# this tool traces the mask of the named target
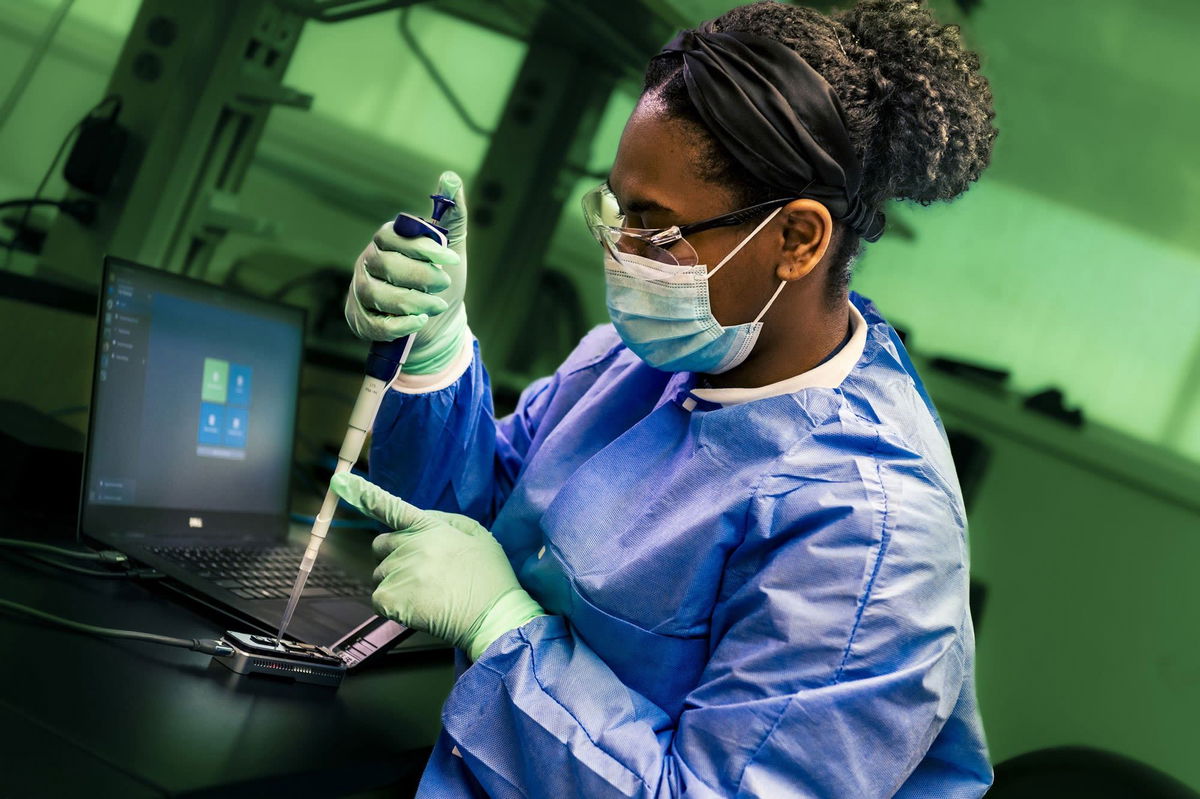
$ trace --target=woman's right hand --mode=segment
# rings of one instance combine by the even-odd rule
[[[408,335],[417,336],[403,371],[418,374],[435,372],[451,360],[458,351],[466,328],[466,317],[463,302],[466,285],[466,204],[461,179],[455,172],[442,173],[437,192],[454,200],[457,205],[445,213],[439,224],[448,230],[448,246],[444,247],[429,238],[402,238],[393,231],[391,221],[382,226],[356,261],[353,277],[345,308],[346,321],[358,337],[373,341],[389,341]]]

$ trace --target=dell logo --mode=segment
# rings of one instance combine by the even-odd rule
[[[188,518],[188,526],[191,528],[203,528],[203,521],[202,517],[193,516]]]

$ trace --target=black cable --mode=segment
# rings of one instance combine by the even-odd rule
[[[43,176],[33,196],[32,200],[38,200],[54,172],[72,138],[80,131],[87,120],[91,118],[105,106],[111,102],[115,103],[110,118],[115,119],[121,108],[122,103],[118,95],[109,95],[87,112],[84,117],[71,128],[61,143],[46,172]],[[8,270],[16,244],[27,225],[33,206],[26,207],[11,241],[7,243],[5,259],[3,266],[4,271]]]
[[[46,199],[35,197],[33,198],[24,198],[11,200],[0,202],[0,209],[11,207],[26,206],[47,205],[60,206],[60,200]]]
[[[166,576],[154,569],[132,569],[125,571],[104,571],[82,568],[56,560],[50,557],[32,553],[20,553],[24,556],[61,569],[86,576],[113,579],[160,579]]]
[[[33,196],[33,200],[39,199],[71,140],[83,126],[85,120],[80,120],[68,133],[64,138],[49,167],[43,176]],[[14,235],[7,248],[3,270],[8,271],[16,242],[20,239],[22,232],[26,229],[33,206],[28,204],[15,230]]]
[[[427,73],[468,128],[479,135],[490,136],[494,133],[478,124],[470,115],[465,106],[455,93],[434,62],[422,48],[409,26],[409,17],[412,7],[405,7],[400,11],[399,28],[403,39]],[[592,169],[586,166],[568,163],[563,167],[584,177],[606,180],[609,172]]]
[[[423,2],[428,0],[375,0],[375,2],[365,3],[361,2],[351,3],[343,3],[342,7],[348,9],[341,11],[330,11],[324,8],[317,10],[315,14],[305,14],[318,21],[324,23],[335,23],[350,20]],[[316,5],[336,5],[336,3],[325,2]]]
[[[478,124],[470,115],[465,106],[455,93],[434,62],[422,48],[409,26],[409,17],[412,7],[405,7],[400,11],[399,28],[403,39],[431,79],[443,94],[467,127],[474,132],[483,136],[491,136],[493,132]],[[577,164],[567,163],[563,167],[582,176],[603,180],[607,179],[608,173]]]
[[[40,205],[47,205],[57,207],[60,211],[69,215],[86,225],[90,225],[95,220],[97,204],[95,200],[85,199],[63,199],[59,200],[39,198],[23,198],[0,202],[0,210],[10,207],[23,207],[30,208]],[[15,236],[10,245],[16,242]],[[20,229],[24,229],[23,222]]]
[[[405,7],[400,11],[399,29],[403,39],[434,83],[440,90],[468,128],[472,131],[483,136],[491,136],[492,132],[477,123],[470,115],[465,106],[454,92],[434,62],[424,51],[409,27],[408,21],[411,11],[411,7]]]
[[[0,599],[0,607],[32,616],[37,619],[61,626],[71,630],[99,636],[141,641],[179,647],[212,655],[233,655],[232,648],[217,639],[185,639],[135,631],[99,627],[65,619],[4,599]]]
[[[57,555],[88,560],[94,560],[109,563],[124,563],[128,561],[127,555],[114,550],[103,550],[98,552],[66,549],[39,542],[18,539],[0,538],[0,547],[8,547],[46,552]]]

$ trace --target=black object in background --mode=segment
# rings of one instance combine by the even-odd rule
[[[981,484],[990,460],[991,450],[982,440],[966,432],[948,429],[947,433],[952,457],[958,477],[965,508],[970,508]],[[969,606],[974,630],[979,633],[987,599],[987,585],[972,577],[969,584]]]
[[[1054,747],[1019,755],[995,766],[995,783],[986,795],[991,799],[1072,799],[1085,797],[1093,799],[1197,799],[1200,794],[1169,776],[1147,765],[1126,757],[1105,751],[1086,747]]]
[[[929,360],[930,367],[944,373],[959,377],[967,378],[995,385],[1003,385],[1011,374],[1006,370],[946,357],[936,357]]]
[[[11,521],[13,516],[39,524],[29,525],[30,531],[43,530],[51,527],[74,530],[76,518],[76,490],[81,483],[82,467],[83,434],[54,418],[38,411],[27,405],[9,400],[0,400],[0,503]]]
[[[111,105],[107,120],[114,123],[123,103],[117,95],[110,95],[91,108],[85,117],[76,124],[64,137],[49,166],[40,181],[31,200],[35,202],[41,199],[44,190],[73,137],[91,120],[102,119],[96,115]],[[24,212],[15,224],[5,220],[13,229],[12,239],[5,244],[6,252],[2,269],[7,270],[14,250],[19,249],[33,253],[40,252],[48,231],[29,229],[30,216],[33,205],[26,203]],[[89,215],[94,218],[94,207],[89,213],[80,205],[75,205],[76,210],[80,211],[85,218],[76,217],[84,224],[91,224],[85,219]]]
[[[68,183],[78,189],[97,196],[104,196],[112,186],[113,180],[128,145],[130,132],[116,120],[115,113],[112,118],[87,117],[82,123],[80,131],[64,168],[64,177]]]
[[[1026,408],[1036,411],[1074,428],[1081,428],[1084,423],[1084,417],[1082,411],[1078,408],[1067,408],[1064,402],[1064,396],[1061,390],[1053,387],[1027,397],[1023,404]]]
[[[969,509],[973,503],[990,461],[991,449],[979,438],[971,434],[958,430],[948,430],[947,435],[952,457],[958,476],[965,507]]]

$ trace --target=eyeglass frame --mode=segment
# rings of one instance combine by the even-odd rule
[[[660,229],[648,228],[626,228],[603,225],[612,231],[629,231],[628,235],[649,233],[658,230],[650,236],[636,235],[652,245],[662,248],[694,234],[715,228],[739,225],[748,222],[765,212],[802,198],[801,196],[778,198],[696,222],[683,225],[675,225]],[[616,199],[606,180],[588,193],[603,188]]]

